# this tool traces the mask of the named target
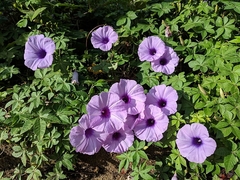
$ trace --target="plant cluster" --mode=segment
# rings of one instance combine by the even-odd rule
[[[0,178],[9,179],[66,179],[65,170],[74,170],[77,152],[90,155],[96,153],[103,147],[106,151],[119,154],[119,171],[127,172],[134,179],[217,179],[226,177],[237,180],[240,176],[240,104],[239,80],[240,76],[239,52],[240,36],[239,30],[240,22],[240,2],[219,0],[214,1],[150,0],[123,0],[116,2],[112,0],[67,0],[63,2],[59,0],[15,0],[7,1],[0,1],[0,115],[0,147],[9,144],[13,151],[12,156],[21,160],[11,177],[6,177],[4,172],[0,172]],[[149,148],[155,148],[162,154],[158,157],[148,153]]]

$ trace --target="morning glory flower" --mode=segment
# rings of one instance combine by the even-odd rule
[[[76,148],[76,152],[79,152],[85,154],[91,155],[97,153],[101,148],[102,144],[105,139],[105,133],[97,131],[93,125],[92,125],[88,115],[87,116],[86,114],[82,116],[79,121],[79,125],[72,128],[69,136],[71,145]]]
[[[53,54],[55,50],[55,44],[53,40],[51,38],[45,37],[41,34],[42,35],[38,35],[30,36],[27,41],[25,45],[24,58],[24,63],[26,66],[34,71],[39,68],[41,69],[49,67],[52,64],[53,60]]]
[[[144,141],[145,140],[148,142],[155,142],[160,140],[163,138],[163,134],[167,129],[169,121],[168,117],[157,107],[153,105],[148,105],[150,106],[146,106],[144,113],[145,117],[140,120],[138,120],[138,121],[133,129],[135,134],[137,138]]]
[[[136,115],[137,114],[144,110],[145,105],[146,95],[145,95],[143,87],[134,80],[122,79],[121,78],[119,83],[114,83],[111,87],[109,91],[109,92],[117,94],[123,101],[125,104],[127,111],[128,114]]]
[[[199,163],[203,163],[206,159],[207,157],[212,155],[214,152],[217,146],[215,140],[209,137],[209,134],[207,128],[203,125],[199,123],[194,123],[190,125],[188,124],[184,125],[178,132],[177,134],[177,138],[176,143],[181,155],[186,158],[191,162]]]
[[[163,84],[164,85],[160,85],[152,87],[147,94],[146,104],[152,104],[160,108],[166,115],[170,115],[176,113],[177,109],[177,105],[178,95],[175,89],[170,86],[167,86]]]
[[[133,130],[135,126],[138,122],[140,120],[144,117],[144,109],[143,111],[135,115],[131,115],[129,114],[127,115],[125,124],[132,130]],[[145,110],[145,107],[144,108]]]
[[[164,54],[165,50],[165,43],[157,36],[151,36],[144,39],[139,46],[138,50],[138,54],[140,61],[153,61],[158,59]]]
[[[98,128],[101,132],[103,130],[106,132],[110,133],[123,127],[125,120],[126,122],[127,112],[125,107],[125,103],[120,99],[118,95],[111,93],[105,92],[103,92],[98,95],[93,96],[87,105],[87,111],[92,121],[94,126],[98,126]]]
[[[111,26],[102,26],[104,27],[99,27],[99,28],[92,32],[91,42],[94,48],[98,48],[102,50],[103,51],[108,51],[112,48],[112,44],[116,42],[118,39],[118,35],[113,29]]]
[[[127,151],[130,146],[132,146],[134,139],[134,135],[132,130],[130,129],[125,125],[125,126],[120,129],[113,132],[108,135],[102,146],[107,152],[122,153]]]
[[[175,68],[178,64],[179,60],[179,58],[174,50],[170,47],[166,46],[166,49],[163,55],[158,59],[151,62],[151,65],[152,69],[156,72],[161,72],[168,75],[172,74],[174,72]]]

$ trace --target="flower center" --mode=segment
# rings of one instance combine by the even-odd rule
[[[85,130],[85,135],[88,139],[93,133],[93,129],[91,128],[89,128]]]
[[[112,138],[112,139],[117,141],[118,140],[121,138],[121,134],[122,133],[117,132],[113,133]]]
[[[126,104],[130,102],[130,99],[128,95],[124,95],[123,94],[122,99]]]
[[[168,64],[168,60],[165,58],[160,58],[160,62],[159,60],[160,65],[164,65]]]
[[[196,137],[195,136],[192,140],[192,144],[198,147],[202,145],[202,140],[200,138]]]
[[[104,118],[109,118],[110,116],[110,111],[108,107],[106,107],[102,109],[101,113],[101,117]]]
[[[153,119],[147,119],[147,127],[150,127],[154,125],[155,124],[155,120]]]
[[[42,49],[37,53],[37,56],[41,59],[45,58],[46,54],[46,51]]]
[[[105,44],[107,44],[109,42],[109,38],[107,37],[106,37],[102,39],[102,43]]]
[[[160,99],[158,103],[159,107],[162,108],[166,106],[167,104],[166,100],[162,99]]]
[[[156,53],[156,49],[155,48],[151,48],[150,50],[149,48],[149,54],[151,55],[155,55]]]

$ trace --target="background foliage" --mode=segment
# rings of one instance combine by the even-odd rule
[[[134,79],[148,91],[153,86],[161,84],[172,85],[179,93],[178,112],[170,117],[169,127],[161,141],[156,143],[147,143],[136,140],[128,152],[117,156],[120,160],[119,171],[123,168],[129,171],[133,179],[170,179],[176,171],[178,179],[205,179],[209,178],[218,179],[223,170],[227,173],[231,172],[232,179],[238,179],[240,175],[240,167],[239,163],[240,155],[240,95],[239,90],[240,66],[239,62],[240,56],[239,50],[240,38],[239,30],[240,20],[240,3],[236,1],[190,1],[124,0],[119,1],[111,0],[9,0],[1,0],[0,5],[0,144],[9,143],[13,148],[13,156],[21,159],[21,163],[15,169],[12,179],[66,179],[63,169],[73,170],[76,155],[75,151],[70,145],[68,136],[71,128],[76,124],[80,116],[86,112],[85,107],[91,97],[102,91],[107,91],[112,84],[121,78]],[[215,139],[218,147],[214,155],[210,157],[202,164],[189,163],[180,155],[175,143],[176,133],[185,123],[201,122],[208,128],[211,137]],[[143,38],[152,35],[157,35],[176,51],[180,58],[180,62],[174,74],[169,76],[151,71],[149,62],[140,62],[137,55],[137,48]],[[29,35],[42,34],[53,39],[56,44],[54,64],[49,68],[33,72],[25,67],[23,58],[24,46]],[[91,30],[103,24],[107,24],[113,26],[119,34],[119,41],[112,50],[107,53],[99,50],[93,49],[89,40]],[[150,162],[145,150],[150,146],[158,147],[162,157],[156,157],[154,164]],[[75,69],[79,74],[79,84],[75,85],[71,84],[71,76]],[[168,25],[172,33],[171,37],[165,37],[165,30]],[[51,171],[43,173],[43,167],[50,167]]]

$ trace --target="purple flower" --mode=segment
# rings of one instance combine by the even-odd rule
[[[76,71],[74,71],[72,76],[72,80],[71,83],[74,84],[79,84],[78,77],[78,72]]]
[[[167,86],[163,84],[164,85],[159,85],[151,88],[149,92],[147,94],[146,104],[152,104],[160,108],[166,115],[170,115],[176,113],[177,109],[177,105],[178,95],[175,89],[174,90],[171,86]]]
[[[176,143],[181,155],[186,158],[191,162],[199,163],[203,163],[207,157],[212,155],[214,152],[217,146],[215,140],[209,137],[209,134],[207,128],[203,125],[199,123],[194,123],[190,125],[189,124],[185,125],[178,131]]]
[[[163,138],[163,134],[167,129],[169,121],[168,117],[157,107],[153,105],[148,105],[150,106],[146,106],[144,113],[144,118],[138,121],[133,129],[136,136],[141,140],[145,140],[148,142],[154,142],[158,141]]]
[[[72,128],[69,136],[71,145],[76,148],[76,152],[79,152],[85,154],[91,155],[98,152],[100,149],[102,145],[102,144],[106,137],[104,136],[106,135],[101,132],[97,131],[94,127],[90,122],[92,120],[90,120],[88,115],[84,115],[80,118],[79,123],[79,125]]]
[[[144,117],[144,109],[143,111],[135,115],[132,115],[128,114],[126,120],[125,124],[132,130],[133,130],[135,126],[138,122],[140,120]]]
[[[143,60],[149,61],[153,61],[158,59],[164,54],[165,50],[165,43],[157,36],[151,36],[144,39],[139,46],[138,50],[138,54],[140,61],[145,61]]]
[[[144,110],[145,105],[146,95],[145,95],[143,87],[134,80],[120,79],[120,82],[118,83],[114,83],[111,87],[109,91],[109,92],[117,94],[124,102],[127,110],[127,113],[130,114],[135,115],[139,113]]]
[[[177,175],[175,172],[173,176],[171,179],[172,180],[178,180]]]
[[[128,150],[129,147],[132,146],[134,139],[134,135],[132,131],[125,125],[124,127],[109,134],[104,142],[102,146],[107,152],[122,153]]]
[[[125,106],[125,103],[120,99],[118,95],[111,93],[103,92],[98,95],[93,96],[87,105],[87,111],[92,121],[94,126],[98,126],[99,131],[105,130],[103,131],[110,133],[117,129],[119,129],[123,127],[124,123],[126,120],[127,114]]]
[[[166,46],[166,48],[165,52],[160,58],[156,60],[151,62],[151,66],[154,71],[156,72],[160,72],[164,73],[168,75],[173,73],[175,69],[175,68],[178,64],[179,60],[179,58],[174,50],[170,47]]]
[[[28,40],[25,45],[24,58],[25,62],[24,63],[27,67],[35,71],[35,70],[39,68],[41,69],[49,67],[52,64],[53,60],[53,54],[55,50],[55,45],[54,41],[50,38],[44,37],[44,35],[39,35],[30,36],[28,39]]]
[[[113,29],[111,26],[102,26],[104,27],[99,27],[99,28],[92,32],[91,42],[94,48],[98,48],[102,50],[103,51],[108,51],[112,48],[112,44],[116,42],[118,39],[118,35]]]

